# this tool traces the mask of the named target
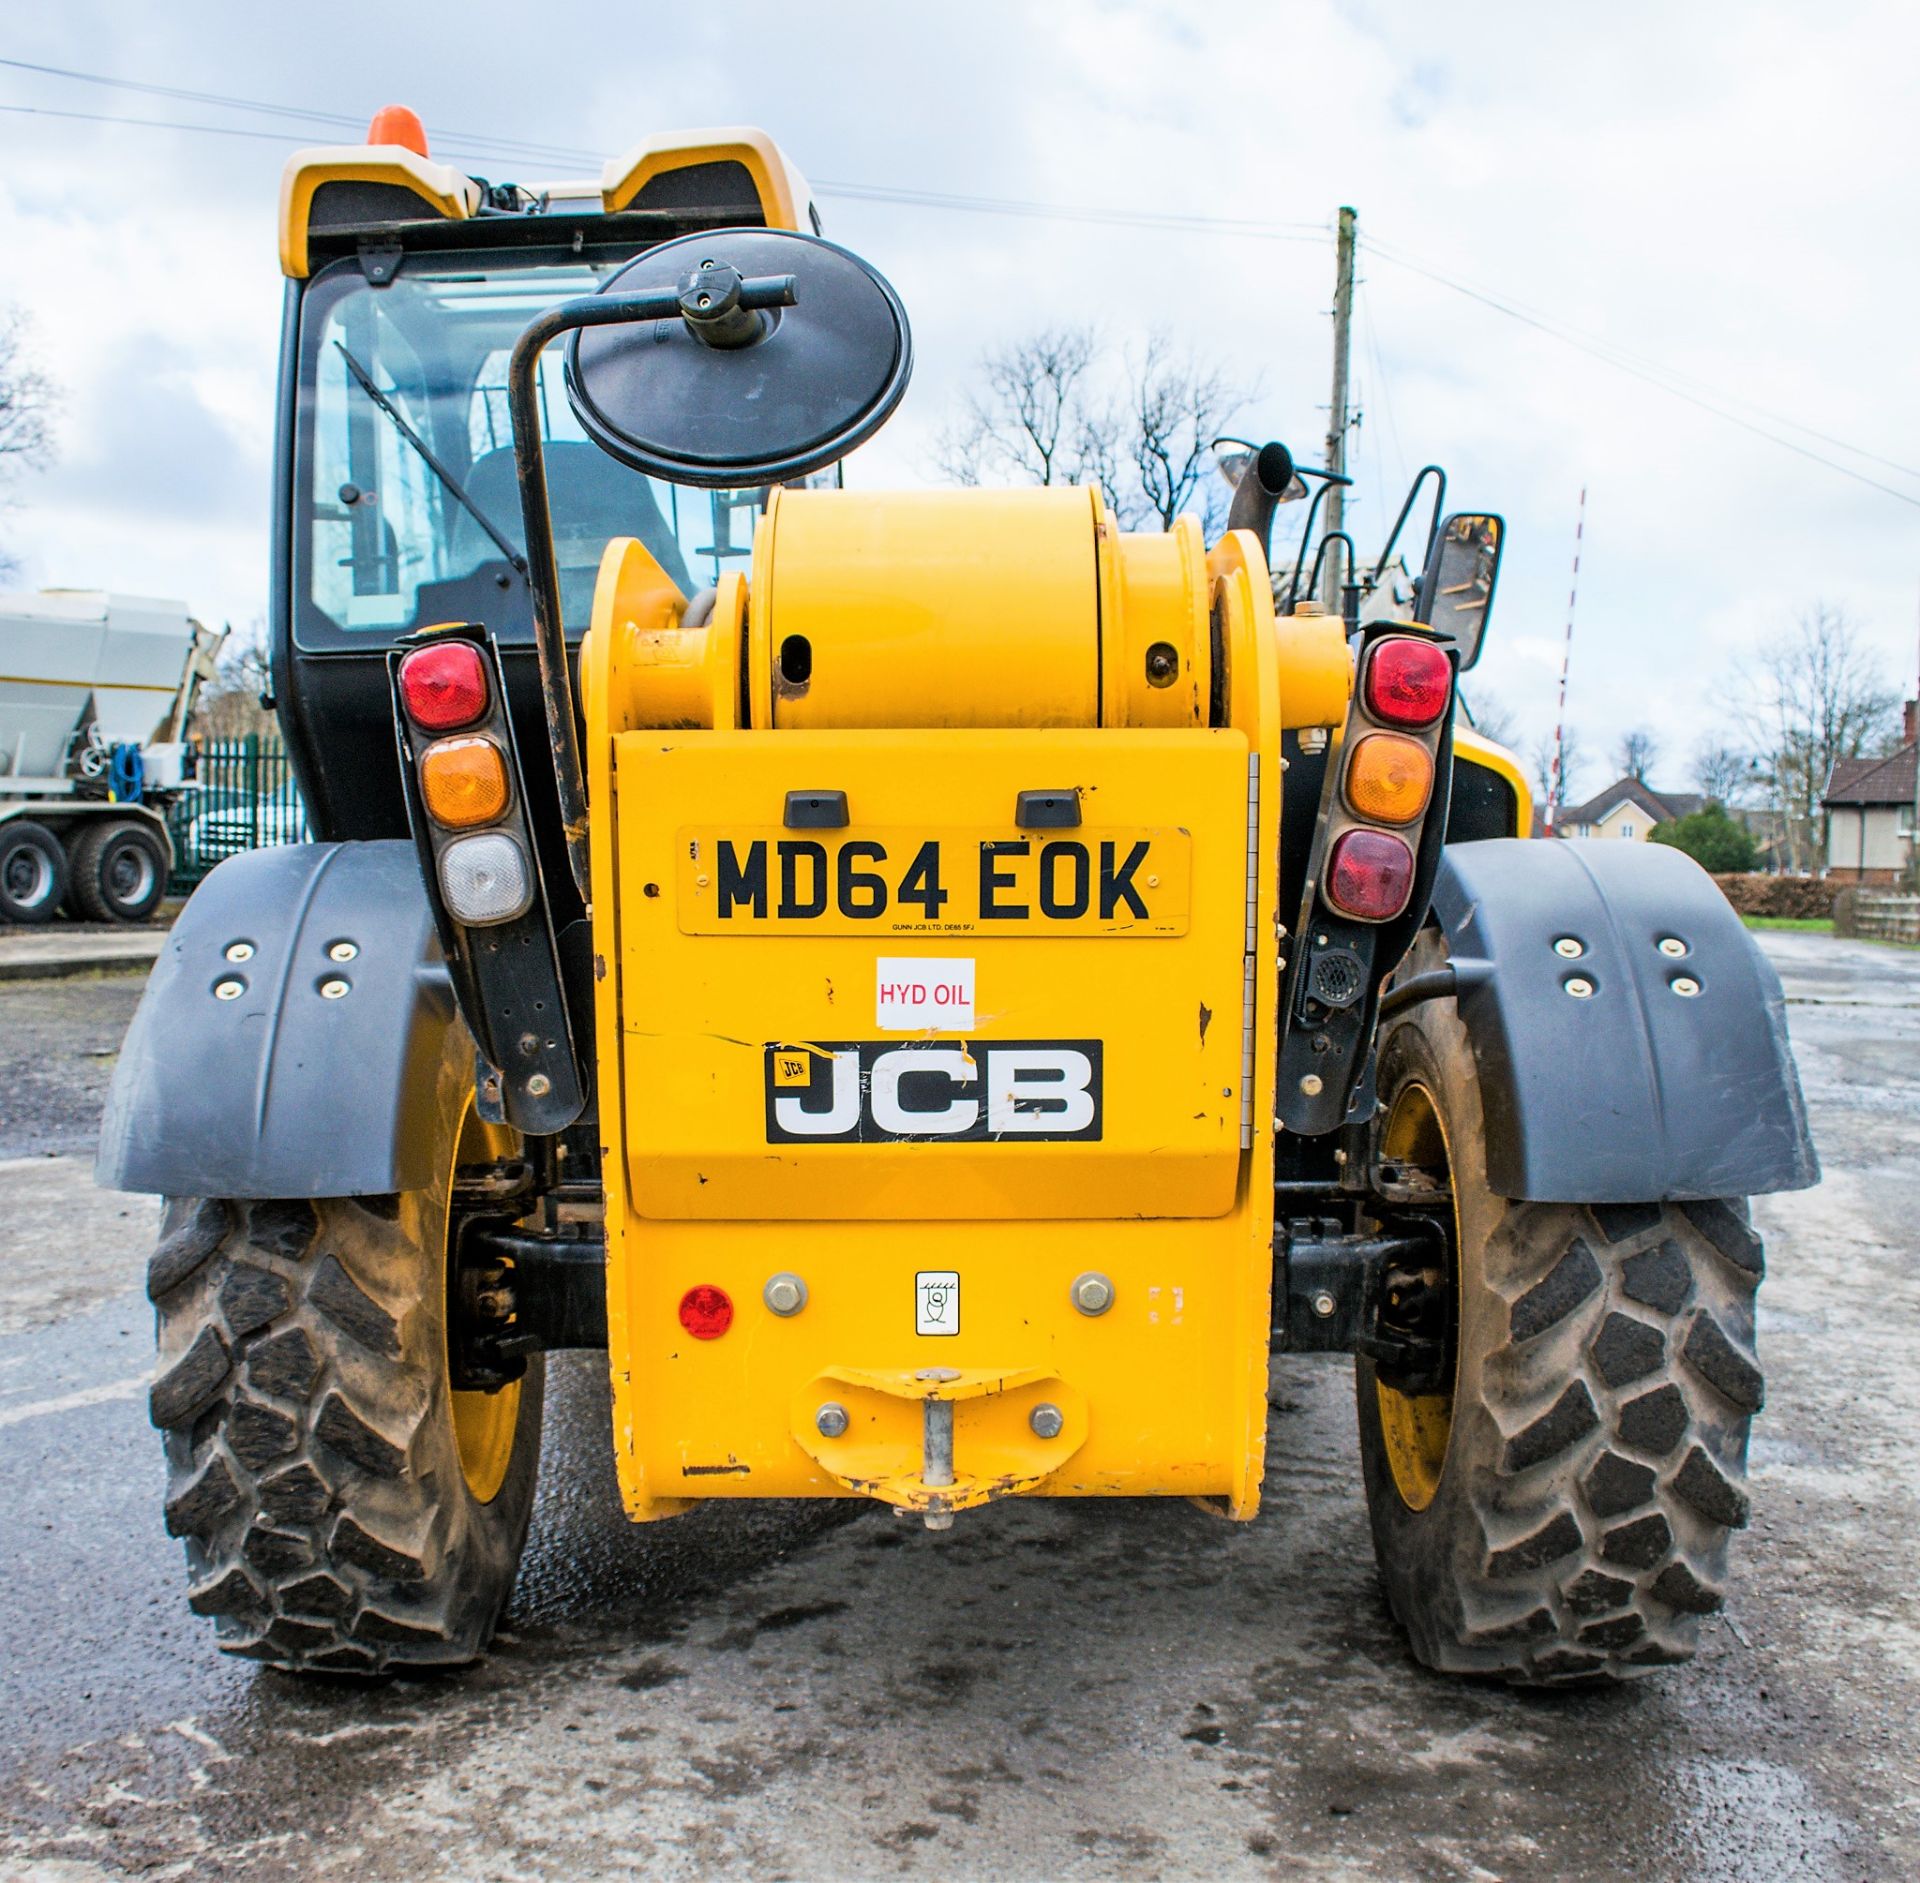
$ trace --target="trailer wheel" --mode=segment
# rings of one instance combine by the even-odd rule
[[[0,916],[22,924],[49,921],[60,906],[67,890],[68,872],[66,856],[57,838],[44,826],[22,818],[0,824]]]
[[[160,904],[166,889],[167,861],[163,845],[150,829],[137,821],[99,821],[84,829],[74,841],[69,892],[77,912],[92,921],[130,923],[144,922]]]
[[[492,1394],[451,1390],[446,1341],[446,1222],[453,1155],[433,1190],[383,1198],[265,1201],[171,1200],[147,1274],[160,1334],[150,1416],[163,1432],[168,1474],[166,1527],[186,1542],[190,1608],[215,1620],[221,1648],[280,1668],[364,1675],[468,1663],[486,1650],[516,1574],[531,1510],[541,1426],[543,1368],[536,1354],[522,1379]],[[485,1130],[465,1113],[461,1161],[489,1156]]]
[[[1361,1450],[1374,1543],[1390,1607],[1426,1666],[1534,1685],[1622,1680],[1693,1657],[1701,1617],[1723,1606],[1730,1531],[1747,1523],[1745,1472],[1749,1425],[1763,1398],[1754,1349],[1754,1300],[1763,1258],[1742,1200],[1585,1206],[1506,1200],[1486,1186],[1481,1105],[1470,1044],[1450,999],[1418,1005],[1384,1035],[1378,1063],[1385,1153],[1451,1182],[1457,1231],[1457,1334],[1451,1393],[1402,1394],[1363,1360],[1356,1371]]]

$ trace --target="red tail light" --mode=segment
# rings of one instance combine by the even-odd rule
[[[1414,872],[1413,854],[1406,842],[1391,833],[1355,827],[1345,832],[1334,842],[1325,872],[1324,892],[1328,901],[1341,912],[1364,921],[1384,921],[1400,913],[1408,901]]]
[[[485,668],[478,649],[466,641],[449,641],[426,647],[407,656],[400,669],[401,692],[409,715],[421,727],[432,732],[445,732],[472,725],[486,713],[489,697]]]
[[[1363,694],[1367,710],[1379,721],[1396,726],[1423,727],[1430,725],[1446,710],[1451,690],[1451,667],[1445,653],[1433,643],[1396,635],[1376,642],[1369,658]]]
[[[731,1326],[734,1311],[731,1299],[723,1289],[708,1283],[688,1289],[679,1303],[678,1317],[684,1329],[696,1339],[710,1340],[724,1335]]]

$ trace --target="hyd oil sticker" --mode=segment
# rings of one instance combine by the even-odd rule
[[[972,1043],[874,1041],[769,1043],[764,1049],[766,1134],[769,1143],[868,1143],[898,1141],[1098,1141],[1102,1135],[1102,1042],[1094,1040]]]
[[[877,960],[876,1024],[881,1030],[967,1032],[975,1027],[975,962],[973,958],[916,958],[882,957]]]

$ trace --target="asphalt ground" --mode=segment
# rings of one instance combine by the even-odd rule
[[[138,1287],[154,1206],[89,1190],[86,1158],[102,1088],[139,982],[123,977],[0,985],[0,1855],[0,1877],[389,1878],[1186,1876],[1852,1878],[1920,1875],[1920,1427],[1911,1355],[1920,1320],[1920,955],[1806,934],[1761,936],[1781,971],[1827,1181],[1819,1191],[1757,1204],[1770,1251],[1760,1330],[1771,1395],[1754,1437],[1754,1527],[1737,1541],[1733,1604],[1694,1664],[1609,1693],[1529,1695],[1427,1675],[1411,1664],[1378,1596],[1361,1502],[1348,1367],[1306,1357],[1276,1364],[1266,1501],[1257,1523],[1232,1527],[1180,1503],[1014,1501],[966,1514],[942,1537],[857,1505],[730,1505],[635,1529],[617,1511],[603,1371],[591,1356],[556,1357],[533,1536],[503,1635],[489,1661],[459,1676],[365,1687],[304,1682],[223,1659],[184,1603],[183,1563],[160,1526],[160,1447],[144,1416],[151,1317]]]

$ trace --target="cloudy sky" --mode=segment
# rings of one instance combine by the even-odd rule
[[[73,0],[6,10],[0,59],[356,117],[401,100],[489,177],[556,171],[487,155],[489,134],[609,154],[669,128],[747,122],[770,129],[814,181],[830,234],[870,257],[899,287],[914,321],[919,367],[905,407],[855,469],[861,484],[929,481],[934,440],[984,347],[1061,319],[1093,318],[1116,346],[1160,328],[1257,388],[1239,427],[1319,458],[1327,395],[1334,211],[1357,206],[1365,250],[1355,340],[1359,542],[1377,542],[1419,464],[1444,461],[1456,504],[1505,511],[1510,545],[1482,687],[1513,713],[1524,747],[1551,726],[1579,492],[1589,490],[1569,714],[1596,760],[1629,725],[1651,725],[1663,745],[1654,780],[1680,789],[1752,650],[1815,599],[1846,606],[1910,691],[1920,630],[1919,114],[1912,108],[1920,15],[1893,1],[1617,0],[1607,8],[1381,0],[1261,4],[760,4],[361,4],[308,7]],[[306,135],[283,119],[21,69],[0,69],[0,296],[33,314],[42,361],[66,387],[59,467],[22,483],[0,530],[29,582],[173,595],[239,627],[264,611],[272,373],[280,306],[274,220],[280,165]],[[873,202],[870,187],[1018,201],[1066,212],[1022,215]],[[100,115],[268,133],[242,136],[91,121]],[[1186,220],[1172,228],[1106,220],[1115,209]]]

